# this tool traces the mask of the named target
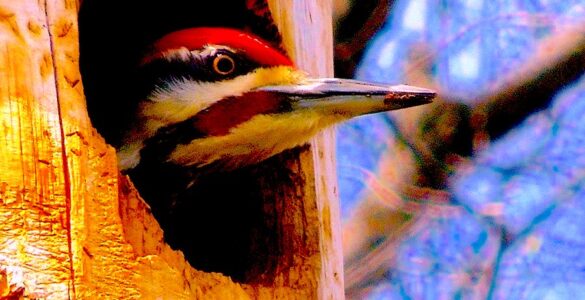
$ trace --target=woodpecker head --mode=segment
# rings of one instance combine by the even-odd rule
[[[131,169],[144,161],[156,161],[196,168],[210,165],[229,170],[259,162],[287,149],[304,144],[322,128],[359,115],[408,107],[430,102],[434,95],[433,91],[407,86],[387,86],[340,79],[311,79],[295,67],[289,58],[259,38],[235,29],[217,28],[193,28],[170,33],[159,40],[154,44],[150,53],[143,58],[140,68],[140,100],[131,129],[126,133],[121,146],[118,150],[119,164],[122,169]]]

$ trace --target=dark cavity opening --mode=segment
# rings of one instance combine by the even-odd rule
[[[163,177],[158,174],[130,174],[140,193],[147,201],[165,233],[165,240],[172,248],[182,250],[190,264],[198,270],[223,273],[240,282],[270,282],[279,268],[286,268],[292,261],[283,261],[286,251],[293,251],[286,244],[294,240],[282,225],[281,218],[289,218],[282,213],[290,206],[302,207],[302,203],[294,202],[303,198],[303,191],[298,187],[304,185],[304,179],[299,174],[299,153],[307,149],[294,149],[255,166],[227,173],[209,173],[199,177],[187,198],[172,202],[159,191],[172,189],[177,183],[171,176]],[[245,1],[222,1],[162,0],[158,1],[130,0],[125,1],[103,0],[84,0],[79,14],[80,48],[80,65],[88,107],[93,124],[107,142],[115,146],[120,146],[121,129],[126,127],[137,101],[133,100],[135,67],[149,44],[167,33],[184,28],[210,26],[245,28],[266,39],[279,43],[279,38],[266,19],[247,10]]]

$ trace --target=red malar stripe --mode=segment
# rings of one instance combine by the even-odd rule
[[[219,136],[228,134],[231,129],[257,115],[283,112],[287,110],[287,99],[283,96],[265,92],[250,92],[237,97],[230,97],[222,100],[216,103],[199,113],[195,117],[192,124],[195,129],[209,136]]]

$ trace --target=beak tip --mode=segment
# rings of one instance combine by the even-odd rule
[[[385,104],[394,105],[398,108],[404,108],[422,105],[425,104],[432,103],[434,98],[436,97],[436,92],[432,90],[428,89],[422,88],[406,85],[399,85],[390,87],[390,91],[386,95],[384,100]]]

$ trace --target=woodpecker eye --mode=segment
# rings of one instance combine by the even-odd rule
[[[223,75],[228,75],[234,72],[236,67],[236,66],[235,62],[233,58],[227,55],[223,54],[219,54],[214,58],[212,66],[214,71],[218,74]]]

